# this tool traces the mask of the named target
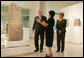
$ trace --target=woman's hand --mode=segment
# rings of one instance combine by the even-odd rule
[[[47,23],[43,20],[42,23],[45,24]]]
[[[46,34],[45,30],[44,33],[45,34]]]
[[[35,30],[32,30],[33,33],[35,33]]]
[[[62,32],[61,30],[57,31],[59,32],[59,36]]]
[[[38,19],[35,20],[40,23],[40,20]]]
[[[42,22],[38,19],[35,20],[45,27],[49,25],[43,20]]]

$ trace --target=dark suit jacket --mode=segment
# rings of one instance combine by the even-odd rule
[[[41,24],[36,21],[36,18],[39,18],[39,16],[36,16],[34,20],[33,28],[32,29],[36,31],[34,32],[41,32],[45,31],[45,27],[41,25]],[[47,18],[44,16],[42,16],[41,19],[42,22],[44,20],[46,23]]]
[[[64,21],[59,22],[59,20],[57,20],[56,24],[57,34],[59,30],[61,30],[63,34],[64,33],[66,32],[66,22],[67,24],[66,19],[62,20]]]

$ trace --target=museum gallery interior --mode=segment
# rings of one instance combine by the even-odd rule
[[[64,18],[66,19],[67,23],[66,29],[65,44],[65,49],[64,53],[56,53],[57,47],[57,42],[56,27],[55,28],[56,24],[58,18],[59,20],[59,15],[57,14],[55,15],[54,20],[55,18],[55,25],[53,29],[54,29],[54,38],[53,45],[52,49],[53,57],[83,57],[83,1],[1,1],[1,57],[45,57],[45,55],[48,51],[48,50],[45,44],[46,39],[44,39],[44,47],[43,47],[44,49],[42,53],[38,52],[34,52],[35,48],[34,43],[34,35],[35,35],[32,31],[32,29],[34,21],[35,16],[39,15],[38,14],[38,10],[42,10],[44,16],[48,17],[48,13],[50,10],[54,10],[56,14],[57,12],[58,13],[63,12],[64,14]],[[44,38],[46,38],[45,35]],[[39,41],[40,43],[40,40]]]

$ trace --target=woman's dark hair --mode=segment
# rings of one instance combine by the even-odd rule
[[[56,16],[55,15],[55,11],[51,10],[50,9],[49,13],[51,16],[52,17]]]

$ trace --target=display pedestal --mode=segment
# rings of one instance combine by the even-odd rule
[[[13,46],[17,47],[15,46],[21,46],[28,45],[29,37],[29,28],[23,28],[23,40],[19,41],[7,41],[6,47],[13,47],[11,46],[15,47]]]
[[[6,46],[6,48],[1,49],[1,57],[4,57],[9,56],[22,54],[26,53],[30,53],[33,52],[34,49],[33,46],[29,45],[28,41],[29,39],[29,28],[24,28],[23,31],[23,40],[21,41],[7,41]]]
[[[34,49],[32,46],[24,46],[22,47],[9,48],[5,48],[1,49],[1,57],[4,57],[17,55],[29,53],[32,53]]]

